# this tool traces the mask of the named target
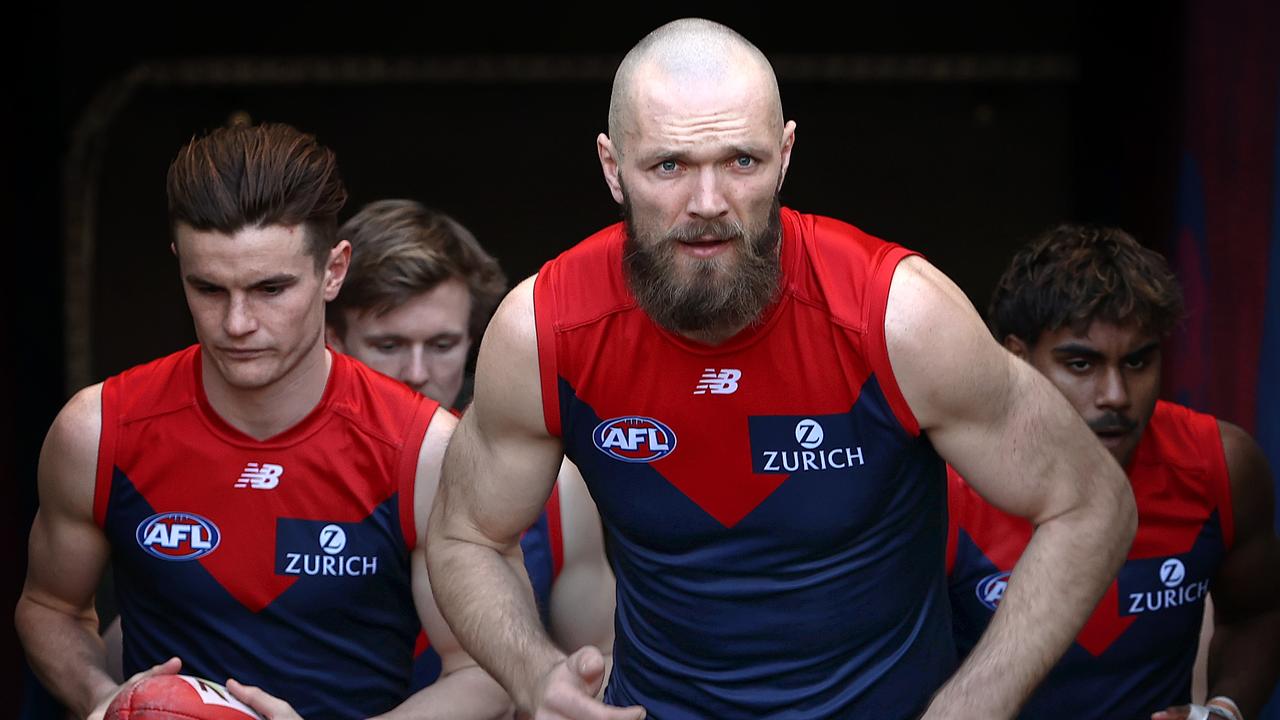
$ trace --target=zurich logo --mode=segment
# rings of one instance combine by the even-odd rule
[[[1008,580],[1011,574],[1010,572],[1000,572],[983,578],[976,586],[975,591],[978,600],[989,609],[995,610],[1000,602],[1007,587]]]
[[[322,549],[325,553],[331,555],[339,553],[345,548],[347,540],[346,533],[341,527],[335,524],[330,524],[321,529],[319,542]]]
[[[1185,566],[1181,561],[1175,558],[1167,559],[1161,566],[1159,574],[1162,582],[1166,587],[1175,587],[1182,583],[1186,576]]]
[[[620,461],[631,463],[649,463],[671,454],[676,446],[676,437],[673,431],[663,423],[655,419],[641,416],[626,416],[603,421],[593,430],[593,442],[600,451]]]
[[[810,449],[814,449],[821,445],[824,439],[824,431],[821,425],[815,420],[806,418],[798,422],[795,428],[795,436],[796,440],[803,448]]]
[[[196,559],[212,552],[220,543],[220,532],[215,524],[207,519],[191,513],[177,512],[167,512],[153,515],[139,523],[136,532],[136,540],[145,551],[158,558],[171,561],[184,561]]]

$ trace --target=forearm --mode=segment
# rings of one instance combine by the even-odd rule
[[[1240,708],[1245,718],[1255,718],[1274,689],[1280,670],[1280,608],[1263,614],[1227,624],[1220,623],[1215,627],[1208,658],[1208,697],[1229,696]]]
[[[1131,500],[1108,507],[1098,503],[1091,509],[1079,509],[1040,524],[1014,570],[997,612],[984,635],[954,676],[935,696],[925,718],[1012,717],[1070,644],[1119,569],[1132,540],[1135,524]],[[1063,567],[1076,571],[1071,583],[1061,583],[1056,576]]]
[[[548,672],[566,656],[552,642],[542,626],[519,556],[507,557],[490,547],[437,535],[428,546],[431,583],[438,607],[462,645],[476,662],[504,687],[520,709],[531,712],[535,706],[539,685]]]
[[[86,717],[100,701],[116,689],[117,685],[106,669],[105,647],[97,631],[97,620],[91,615],[75,616],[40,603],[25,595],[19,599],[15,612],[15,625],[30,667],[47,689],[66,705],[76,717]]]
[[[508,695],[498,683],[480,668],[473,666],[445,675],[434,683],[411,696],[395,709],[378,716],[376,720],[504,720],[512,716],[513,708]]]

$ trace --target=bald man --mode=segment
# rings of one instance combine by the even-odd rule
[[[920,257],[840,222],[779,207],[779,194],[795,142],[795,122],[784,122],[776,78],[762,53],[721,24],[691,19],[666,24],[643,39],[625,58],[614,81],[607,134],[596,139],[604,177],[625,217],[550,262],[508,294],[484,336],[474,403],[453,437],[429,527],[428,572],[438,603],[466,650],[509,690],[521,710],[540,718],[841,717],[1010,717],[1072,639],[1118,567],[1134,535],[1134,502],[1121,470],[1068,404],[1040,375],[996,345],[962,292]],[[522,580],[517,541],[551,490],[563,451],[578,465],[600,510],[617,585],[615,663],[601,702],[595,699],[604,672],[599,648],[585,647],[567,656],[546,637]],[[946,461],[959,468],[986,499],[1038,526],[987,633],[958,670],[950,633],[944,573]]]

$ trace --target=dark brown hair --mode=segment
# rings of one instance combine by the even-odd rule
[[[327,323],[343,338],[346,333],[345,309],[381,314],[390,311],[418,294],[429,291],[445,280],[455,277],[466,282],[471,298],[469,332],[473,340],[479,340],[494,309],[506,290],[506,278],[497,261],[482,248],[472,233],[451,217],[410,200],[382,200],[368,204],[340,228],[338,235],[352,244],[352,261],[341,291],[326,309]]]
[[[233,234],[249,226],[304,226],[308,249],[320,270],[337,241],[337,217],[348,196],[333,152],[318,143],[315,137],[284,124],[267,123],[254,126],[238,125],[220,128],[203,137],[193,139],[179,151],[168,170],[167,187],[170,223],[175,227],[180,223],[198,230]]]
[[[1117,228],[1062,223],[1040,235],[1017,253],[995,289],[988,312],[988,322],[996,338],[1001,341],[1011,334],[1034,346],[1041,333],[1067,326],[1082,334],[1095,319],[1119,325],[1135,323],[1144,331],[1164,337],[1183,319],[1183,297],[1176,279],[1161,255],[1140,245],[1131,235]]]

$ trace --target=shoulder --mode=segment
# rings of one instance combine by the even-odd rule
[[[1229,475],[1231,479],[1234,496],[1241,483],[1249,485],[1263,484],[1269,489],[1271,478],[1271,469],[1266,457],[1261,448],[1251,435],[1237,425],[1218,419],[1217,424]]]
[[[905,257],[914,253],[900,245],[875,237],[848,223],[824,216],[803,214],[782,208],[782,217],[784,237],[784,266],[788,275],[788,286],[795,292],[812,303],[816,301],[830,306],[837,315],[858,311],[844,321],[860,325],[865,314],[859,310],[869,306],[878,306],[878,300],[887,290],[896,265]],[[787,258],[788,253],[794,253],[795,258]]]
[[[535,322],[535,286],[540,286],[545,276],[545,267],[542,272],[526,278],[515,286],[500,303],[491,320],[482,340],[480,352],[480,362],[496,360],[501,364],[508,357],[507,353],[523,350],[524,354],[531,352],[536,345],[537,337]],[[477,393],[482,390],[477,386]]]
[[[199,359],[200,345],[193,345],[174,353],[133,367],[107,379],[104,385],[109,413],[126,420],[166,413],[176,409],[188,406],[196,402],[195,385],[197,363]]]
[[[932,427],[938,419],[977,415],[988,416],[1001,413],[1012,400],[1011,378],[1017,363],[993,338],[967,297],[946,275],[922,258],[912,255],[896,265],[886,302],[884,325],[885,341],[893,371],[909,404],[923,427]]]
[[[1274,544],[1273,518],[1274,490],[1272,471],[1266,457],[1258,443],[1243,429],[1229,422],[1217,420],[1226,468],[1230,499],[1229,513],[1232,518],[1234,545],[1269,537]]]
[[[534,292],[538,312],[547,316],[539,321],[548,320],[557,327],[577,325],[617,311],[635,307],[635,301],[627,285],[623,270],[623,246],[626,232],[619,222],[600,231],[545,264],[538,273]]]
[[[335,390],[332,408],[351,422],[367,431],[399,443],[405,439],[404,435],[414,435],[421,432],[426,422],[436,414],[439,404],[396,380],[371,369],[350,357],[333,351],[334,372],[340,378],[341,386]]]
[[[102,392],[103,384],[99,383],[85,388],[75,394],[60,411],[51,425],[41,450],[38,473],[42,506],[58,505],[72,507],[90,514],[96,475],[99,443],[102,427]]]
[[[98,383],[82,389],[72,396],[57,415],[49,431],[49,438],[64,443],[80,444],[90,439],[96,448],[101,423],[103,383]]]

